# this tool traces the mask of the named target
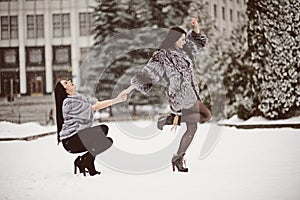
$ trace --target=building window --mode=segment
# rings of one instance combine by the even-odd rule
[[[241,12],[237,11],[237,20],[240,21],[240,13]]]
[[[16,1],[18,0],[0,0],[0,2],[11,2]]]
[[[66,37],[70,36],[70,14],[53,14],[53,36],[56,37]]]
[[[237,4],[239,4],[239,0],[236,0]]]
[[[11,67],[15,68],[13,67],[18,67],[18,48],[1,48],[1,67],[6,67],[11,68]]]
[[[222,7],[222,14],[223,20],[226,20],[225,7]]]
[[[70,46],[54,46],[53,48],[53,52],[54,60],[53,58],[54,64],[70,64],[71,62],[71,51]]]
[[[44,19],[43,15],[28,15],[27,18],[27,38],[43,38],[44,36]]]
[[[92,28],[93,22],[93,18],[91,13],[79,13],[80,32],[80,36],[86,36],[90,35]]]
[[[214,4],[214,17],[217,18],[217,6],[218,5]]]
[[[42,47],[27,47],[26,50],[26,62],[27,66],[44,66],[44,48]]]
[[[230,9],[230,21],[233,22],[233,11],[234,10]]]
[[[16,56],[17,54],[15,50],[8,50],[4,52],[4,60],[5,64],[15,64],[17,61],[17,56]]]
[[[17,39],[18,37],[18,20],[17,16],[1,16],[1,38],[2,40],[13,39]]]

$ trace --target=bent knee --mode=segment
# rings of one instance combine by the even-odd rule
[[[197,130],[197,123],[187,123],[187,129],[190,133],[191,132],[195,133]]]

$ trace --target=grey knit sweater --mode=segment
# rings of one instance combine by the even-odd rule
[[[186,42],[184,50],[174,46],[173,48],[167,49],[161,49],[155,52],[141,72],[136,75],[131,79],[131,83],[135,88],[137,90],[143,94],[147,94],[151,89],[154,83],[163,83],[166,87],[166,96],[168,97],[171,108],[175,111],[178,111],[183,109],[187,109],[193,106],[196,101],[201,99],[198,85],[199,85],[194,73],[194,60],[201,50],[207,43],[207,39],[205,35],[197,33],[193,31],[189,31],[186,38]]]
[[[91,127],[93,123],[93,118],[94,114],[92,110],[92,105],[99,101],[95,98],[91,97],[86,97],[81,94],[77,94],[70,96],[69,96],[64,100],[62,109],[63,113],[64,122],[62,128],[62,129],[59,134],[60,134],[60,139],[62,140],[70,137],[74,135],[79,131],[83,129]]]

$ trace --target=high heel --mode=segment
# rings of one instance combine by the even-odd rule
[[[98,174],[98,175],[102,173],[98,171],[97,172],[94,165],[94,161],[95,159],[89,152],[88,154],[83,156],[82,161],[82,166],[84,170],[83,173],[85,177],[85,170],[86,168],[90,176],[93,176]]]
[[[181,116],[176,114],[170,113],[171,114],[161,115],[161,117],[159,117],[157,124],[157,128],[161,130],[163,130],[163,126],[166,125],[173,125],[175,126],[180,125],[181,120]]]
[[[174,155],[172,159],[172,168],[174,173],[175,169],[176,167],[178,171],[179,172],[188,172],[188,168],[186,168],[183,166],[184,158],[183,158],[185,154],[184,151],[183,153],[177,154]]]
[[[79,156],[75,159],[74,164],[74,174],[77,174],[77,168],[78,168],[80,173],[84,173],[85,175],[85,171],[82,165],[82,158],[83,157]]]

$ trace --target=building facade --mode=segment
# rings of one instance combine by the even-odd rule
[[[78,84],[80,75],[80,64],[86,56],[90,48],[93,44],[93,37],[90,33],[93,23],[91,6],[96,6],[95,0],[0,0],[0,96],[31,95],[41,95],[51,93],[56,82],[62,78],[70,78]],[[209,5],[210,12],[220,30],[229,34],[233,28],[238,22],[240,12],[244,12],[246,2],[243,0],[212,0],[207,2]]]
[[[52,92],[54,84],[61,78],[72,78],[75,82],[79,74],[79,65],[85,57],[90,47],[93,43],[93,38],[90,34],[92,24],[91,7],[95,5],[95,0],[18,0],[0,0],[0,75],[0,96],[5,96],[21,94],[22,95],[42,95]]]
[[[207,2],[209,6],[209,12],[212,18],[215,20],[216,26],[220,32],[221,33],[225,33],[223,34],[229,35],[234,28],[240,23],[242,19],[242,15],[244,15],[246,11],[247,0],[208,0]]]

